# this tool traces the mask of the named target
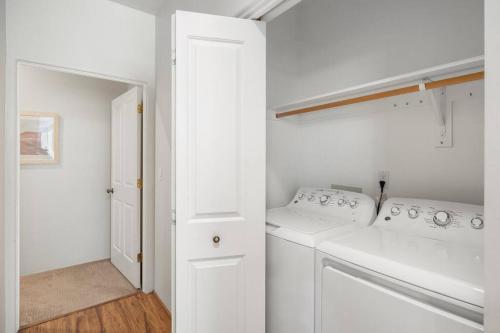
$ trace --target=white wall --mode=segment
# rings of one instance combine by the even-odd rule
[[[489,333],[500,333],[500,284],[500,261],[498,257],[500,250],[500,244],[499,240],[500,230],[500,143],[500,39],[498,33],[500,29],[500,2],[496,0],[486,0],[485,7],[485,47],[486,67],[485,116],[486,120],[485,157],[485,217],[487,222],[485,228],[485,252],[486,284],[485,331]]]
[[[329,187],[331,183],[363,187],[364,191],[374,196],[378,193],[378,170],[388,170],[390,174],[387,190],[390,196],[404,196],[456,201],[481,204],[483,200],[483,82],[476,82],[448,88],[448,99],[455,100],[453,148],[435,148],[435,119],[427,99],[420,105],[418,94],[363,104],[313,115],[268,121],[268,180],[267,195],[269,207],[281,206],[288,201],[299,186],[308,185]],[[270,107],[351,86],[483,54],[483,7],[481,1],[455,0],[425,1],[393,0],[374,1],[328,0],[304,0],[304,2],[270,23],[268,28],[268,106]],[[410,107],[393,108],[391,104],[409,101]],[[467,97],[469,92],[473,92],[473,97]]]
[[[6,47],[5,32],[6,27],[5,4],[5,0],[0,0],[0,143],[4,142],[4,130],[5,108],[5,67]],[[3,226],[5,225],[4,202],[4,193],[5,189],[4,184],[4,146],[0,144],[0,258],[4,258],[5,244],[4,240],[5,235]],[[5,294],[4,290],[5,282],[4,276],[5,268],[5,263],[2,259],[0,263],[0,330],[4,327],[5,319]]]
[[[457,87],[448,87],[448,99],[454,100],[453,148],[436,148],[436,125],[435,116],[425,96],[421,96],[424,106],[393,108],[391,100],[365,106],[357,106],[316,116],[310,115],[297,120],[268,120],[268,206],[273,207],[284,205],[298,188],[306,185],[328,187],[332,184],[339,184],[362,187],[365,192],[375,197],[378,193],[378,171],[389,170],[389,181],[386,189],[389,196],[403,196],[483,204],[483,85],[481,81]],[[410,101],[412,105],[418,104],[420,96],[410,96],[399,101]],[[469,92],[473,92],[473,97],[468,97]]]
[[[400,74],[483,54],[483,0],[421,0],[417,1],[405,0],[303,0],[299,5],[269,23],[268,40],[268,105],[273,106]]]
[[[105,190],[110,186],[111,154],[111,101],[129,89],[127,84],[52,71],[31,66],[20,66],[19,75],[19,109],[23,112],[53,112],[59,115],[60,123],[60,162],[56,165],[21,165],[20,182],[20,275],[25,275],[102,259],[110,258],[110,198]]]
[[[154,237],[154,202],[154,111],[154,104],[155,68],[155,17],[151,15],[105,0],[46,0],[42,1],[20,0],[7,0],[7,76],[6,99],[6,185],[6,215],[5,232],[7,237],[5,258],[6,270],[6,326],[0,330],[9,333],[15,331],[15,315],[17,306],[14,302],[16,290],[15,286],[16,268],[15,258],[17,246],[15,242],[17,211],[17,180],[18,165],[17,161],[16,108],[16,61],[23,60],[132,80],[148,84],[144,130],[145,135],[144,148],[145,169],[143,170],[145,203],[143,218],[144,223],[143,238]],[[144,246],[144,273],[151,271],[154,260],[154,244],[148,241]],[[143,287],[147,292],[153,289],[153,274],[144,274]]]
[[[157,16],[156,23],[156,85],[158,93],[156,100],[156,127],[155,132],[156,138],[155,151],[156,161],[155,201],[155,291],[167,308],[172,310],[172,299],[171,288],[172,280],[171,239],[172,235],[171,230],[172,219],[171,214],[172,210],[171,203],[171,163],[172,159],[170,150],[171,140],[170,130],[171,126],[170,110],[171,92],[171,51],[170,44],[171,36],[170,13],[172,9],[168,6]]]

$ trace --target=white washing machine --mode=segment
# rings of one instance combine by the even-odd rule
[[[371,224],[375,217],[375,204],[373,199],[363,194],[328,189],[306,188],[301,188],[287,206],[268,210],[266,218],[266,326],[266,333],[314,333],[314,323],[315,246],[321,241],[333,236],[348,233]]]
[[[322,333],[472,333],[483,332],[484,285],[483,278],[483,206],[414,199],[393,198],[386,201],[373,226],[348,235],[328,240],[317,246],[316,333]]]

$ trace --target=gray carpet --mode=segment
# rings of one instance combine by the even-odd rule
[[[62,316],[80,310],[104,303],[136,293],[137,291],[119,271],[113,266],[109,260],[104,260],[31,275],[21,277],[20,290],[20,323],[21,327],[29,326]]]

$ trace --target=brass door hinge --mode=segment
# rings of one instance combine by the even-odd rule
[[[143,112],[143,103],[139,104],[137,106],[137,112],[140,114],[144,113]]]
[[[142,189],[143,187],[143,180],[141,179],[137,179],[137,188]]]
[[[137,262],[142,263],[143,257],[142,253],[143,252],[137,254]]]

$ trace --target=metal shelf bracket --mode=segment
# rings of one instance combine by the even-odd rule
[[[437,89],[425,90],[425,86],[422,82],[419,86],[421,91],[424,90],[428,94],[435,117],[437,126],[436,127],[436,148],[451,148],[453,144],[453,102],[447,98],[446,87]]]

